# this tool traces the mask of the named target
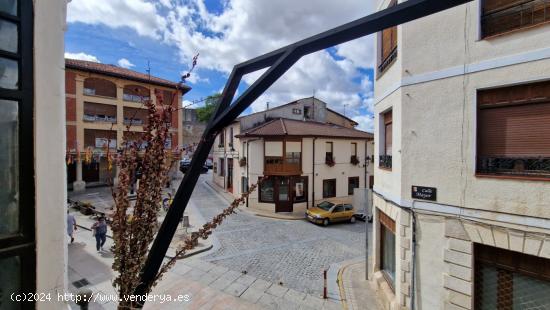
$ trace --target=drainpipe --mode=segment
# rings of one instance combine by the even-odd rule
[[[416,259],[416,216],[414,210],[414,204],[417,200],[413,200],[411,209],[412,223],[412,259],[411,282],[411,310],[415,310],[415,291]]]
[[[250,162],[249,153],[249,146],[250,142],[253,142],[261,139],[254,139],[246,141],[246,174],[247,186],[247,190],[248,190],[250,182],[249,179],[249,160]],[[248,209],[249,205],[249,198],[247,195],[246,202],[246,206]]]
[[[316,206],[315,205],[315,152],[315,142],[317,138],[315,136],[313,139],[312,159],[312,207]],[[307,206],[306,208],[310,207],[309,206],[309,202]]]

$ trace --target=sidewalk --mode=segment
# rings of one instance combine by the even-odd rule
[[[305,214],[302,212],[281,212],[277,213],[248,208],[243,205],[239,207],[239,210],[257,216],[277,219],[288,220],[301,220],[305,219]],[[229,203],[231,203],[235,198],[229,193],[225,191],[222,187],[215,183],[211,180],[205,180],[205,183],[213,189]]]
[[[91,204],[99,211],[108,214],[112,213],[112,208],[114,204],[111,193],[110,187],[101,187],[99,188],[92,188],[80,193],[69,192],[69,198],[72,200]],[[174,256],[178,247],[183,244],[185,235],[199,230],[206,221],[191,201],[187,206],[184,216],[188,216],[189,220],[189,227],[178,226],[172,242],[166,256],[170,258]],[[214,236],[210,236],[207,240],[199,239],[199,243],[193,250],[186,254],[187,257],[207,251],[213,248]],[[72,213],[75,217],[78,227],[91,231],[91,227],[95,221],[95,217],[84,215],[77,211]],[[163,197],[167,197],[167,193],[178,188],[181,179],[172,181],[172,189],[163,189]],[[160,225],[164,219],[166,212],[160,209],[158,221]],[[109,228],[107,235],[108,239],[112,239],[112,232]]]
[[[355,261],[343,266],[339,272],[339,281],[340,293],[342,296],[344,309],[352,309],[357,310],[361,309],[376,310],[381,310],[382,308],[378,301],[377,293],[365,278],[365,260],[360,261]]]

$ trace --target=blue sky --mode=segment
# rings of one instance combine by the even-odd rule
[[[74,0],[69,3],[65,50],[67,57],[89,60],[126,67],[144,73],[149,63],[152,75],[175,81],[188,69],[194,54],[200,53],[198,65],[188,83],[193,89],[184,98],[185,105],[221,90],[233,65],[277,48],[368,14],[373,10],[366,1],[350,0],[333,1],[317,0],[315,5],[288,0],[271,1],[260,0]],[[330,107],[358,121],[361,129],[372,130],[373,38],[364,38],[304,57],[249,108],[247,113],[263,109],[268,101],[272,107],[312,95],[326,101]],[[259,76],[260,72],[245,76],[239,90],[239,94]]]

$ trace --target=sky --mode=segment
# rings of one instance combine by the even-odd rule
[[[374,0],[366,0],[155,0],[72,0],[68,5],[65,57],[111,64],[141,72],[150,69],[152,75],[179,82],[181,74],[188,71],[194,55],[199,54],[198,63],[187,83],[193,89],[184,96],[184,106],[221,91],[233,66],[244,61],[372,13]],[[361,130],[373,131],[373,90],[374,40],[372,35],[321,51],[302,58],[244,112],[249,113],[264,110],[267,103],[272,107],[287,103],[301,98],[314,96],[326,102],[329,107],[357,121]],[[236,95],[240,94],[264,72],[260,71],[245,75]],[[190,106],[197,107],[204,103],[199,102]]]

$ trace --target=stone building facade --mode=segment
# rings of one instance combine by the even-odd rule
[[[548,6],[542,1],[515,2],[509,1],[477,0],[440,13],[384,31],[377,36],[377,64],[375,88],[375,162],[374,209],[372,283],[377,287],[385,309],[419,309],[496,309],[498,305],[504,308],[525,309],[550,307],[547,294],[550,290],[550,146],[550,45],[550,28],[542,22],[548,20]],[[395,1],[379,1],[379,10],[394,5]]]

